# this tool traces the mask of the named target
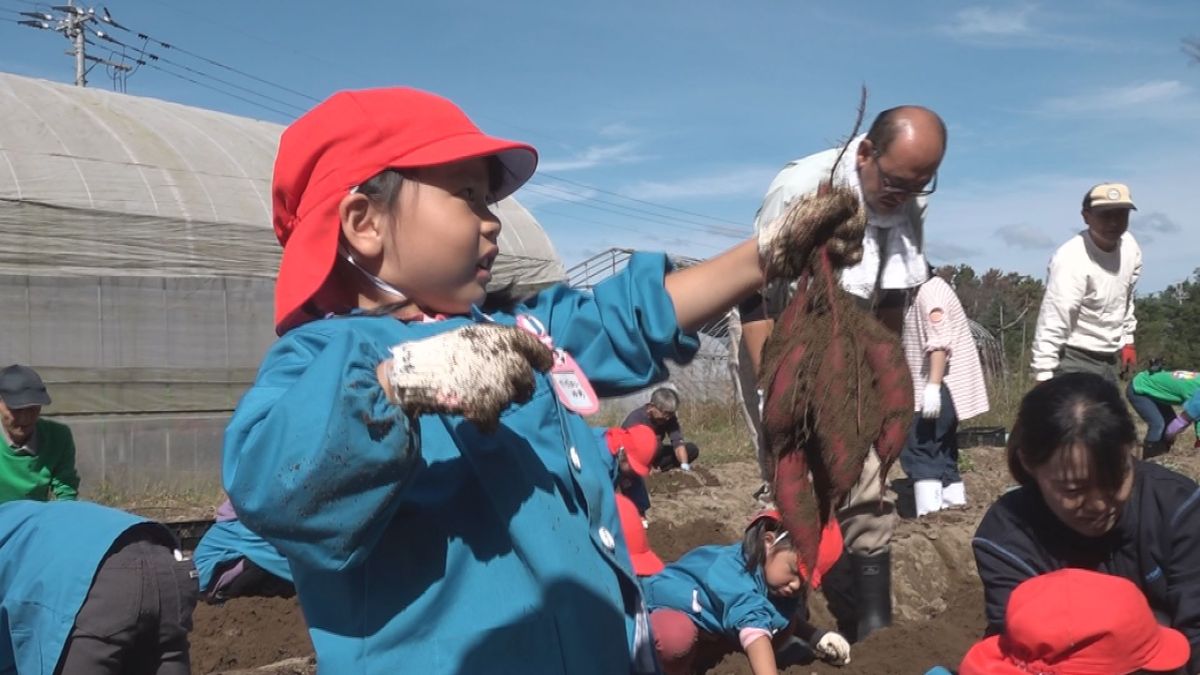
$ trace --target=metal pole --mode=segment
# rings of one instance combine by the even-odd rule
[[[75,86],[86,87],[85,48],[85,35],[80,17],[71,9],[67,18],[74,43],[75,69]],[[75,0],[68,0],[67,6],[73,8]]]

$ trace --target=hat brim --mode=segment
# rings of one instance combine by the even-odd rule
[[[1008,660],[1000,648],[1000,636],[991,636],[977,643],[967,652],[960,665],[958,671],[958,675],[1020,675],[1026,672]]]
[[[631,553],[631,559],[636,576],[649,576],[657,574],[665,569],[665,564],[652,550],[640,553]]]
[[[51,404],[51,399],[48,394],[44,391],[26,391],[18,394],[4,395],[0,395],[0,399],[9,410],[16,410],[38,406],[47,406]]]
[[[1137,207],[1131,202],[1118,202],[1116,203],[1112,203],[1094,204],[1090,205],[1088,210],[1095,212],[1114,210],[1118,209],[1137,210]]]
[[[1191,646],[1187,638],[1180,631],[1167,627],[1159,627],[1157,647],[1149,660],[1141,668],[1152,671],[1173,671],[1183,667],[1191,657]]]
[[[438,140],[406,154],[403,160],[392,164],[391,168],[420,168],[447,164],[472,159],[495,156],[503,168],[498,185],[494,186],[493,193],[497,201],[511,195],[533,176],[539,159],[536,150],[530,145],[477,133],[467,133]]]
[[[625,454],[626,459],[634,473],[640,477],[647,477],[650,473],[650,466],[648,463],[641,461],[641,458],[635,456],[635,454],[631,453],[627,450]]]

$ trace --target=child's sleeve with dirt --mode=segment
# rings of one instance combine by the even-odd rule
[[[538,295],[532,309],[546,325],[555,345],[572,355],[589,379],[599,396],[614,396],[629,393],[664,380],[668,374],[664,360],[688,363],[700,347],[697,334],[683,332],[677,322],[673,303],[664,286],[665,276],[672,268],[664,254],[635,253],[630,259],[625,270],[597,285],[591,293],[575,291],[559,286]]]
[[[223,463],[224,485],[242,521],[290,558],[311,567],[334,570],[352,566],[368,554],[390,520],[399,501],[395,498],[419,462],[419,449],[413,425],[389,403],[376,377],[376,365],[388,356],[350,327],[350,321],[326,321],[322,327],[302,327],[285,336],[267,353],[255,383],[239,404],[226,431]]]

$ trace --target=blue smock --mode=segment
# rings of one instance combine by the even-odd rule
[[[0,675],[52,675],[56,669],[78,613],[86,598],[98,569],[115,541],[125,532],[147,519],[89,502],[20,500],[0,504]]]
[[[255,383],[237,407],[225,437],[224,483],[241,521],[279,549],[289,561],[322,673],[527,673],[577,675],[654,671],[653,647],[648,640],[642,600],[617,521],[610,455],[581,417],[562,407],[546,375],[538,374],[532,400],[503,411],[498,431],[487,435],[457,415],[422,415],[414,426],[388,402],[375,374],[392,345],[445,333],[481,319],[462,317],[427,323],[355,315],[316,321],[290,330],[268,351]],[[585,293],[560,286],[545,290],[510,313],[492,314],[493,321],[512,326],[518,313],[539,319],[555,343],[575,358],[601,397],[625,394],[665,379],[665,358],[686,363],[700,346],[697,339],[680,331],[663,276],[670,268],[664,255],[636,254],[625,270]],[[632,655],[635,634],[640,634],[639,649]]]
[[[752,571],[746,570],[741,544],[705,546],[691,551],[656,575],[642,580],[649,609],[674,609],[687,614],[701,631],[725,636],[737,642],[742,628],[761,628],[773,634],[788,626],[798,607],[799,598],[770,597],[763,570],[759,567]]]
[[[235,519],[217,522],[208,529],[197,545],[192,557],[198,572],[201,592],[207,593],[215,578],[215,571],[221,564],[247,558],[266,571],[291,583],[292,575],[287,561],[274,546]]]

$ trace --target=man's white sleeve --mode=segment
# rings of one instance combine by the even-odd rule
[[[1139,247],[1135,255],[1135,261],[1126,303],[1126,312],[1123,324],[1122,346],[1134,343],[1137,321],[1135,314],[1135,293],[1136,285],[1140,278],[1142,271],[1142,255]]]
[[[1072,330],[1081,307],[1086,288],[1086,276],[1068,258],[1065,251],[1061,250],[1051,259],[1046,289],[1038,316],[1032,348],[1032,366],[1035,376],[1039,381],[1050,378],[1059,364],[1060,352]]]

